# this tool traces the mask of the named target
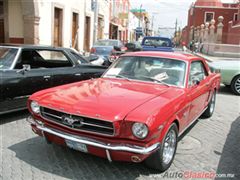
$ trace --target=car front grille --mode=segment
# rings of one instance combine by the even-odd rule
[[[59,111],[51,109],[45,107],[41,107],[41,116],[45,119],[73,129],[87,132],[91,132],[106,135],[110,135],[110,136],[114,135],[114,127],[112,122],[110,122],[102,120],[86,117],[74,115]]]

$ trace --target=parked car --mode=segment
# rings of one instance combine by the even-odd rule
[[[230,87],[234,94],[235,93],[236,95],[240,95],[240,61],[217,61],[213,62],[210,62],[209,65],[212,70],[213,71],[220,70],[221,76],[221,83],[222,83],[228,87]]]
[[[160,51],[171,52],[175,51],[173,49],[173,45],[171,39],[165,37],[151,36],[147,36],[145,37],[144,37],[141,44],[143,49],[143,51]]]
[[[99,55],[105,59],[103,60],[105,60],[103,65],[108,66],[112,63],[109,60],[109,56],[110,56],[112,52],[117,51],[125,51],[126,48],[125,48],[123,43],[119,40],[111,39],[101,39],[94,43],[93,47],[92,47],[90,52],[95,55]]]
[[[127,53],[128,52],[133,52],[142,51],[142,48],[140,43],[136,41],[137,42],[130,42],[125,44],[125,46],[126,50],[124,51],[116,51],[112,52],[109,58],[109,60],[111,63],[117,60],[119,57],[120,56],[123,54]]]
[[[28,108],[26,106],[27,98],[36,91],[60,85],[92,78],[99,77],[105,71],[105,67],[91,65],[79,54],[75,50],[67,48],[59,48],[43,46],[17,45],[6,45],[0,47],[0,114]]]
[[[122,55],[104,74],[101,78],[57,87],[35,93],[29,99],[28,104],[29,110],[32,115],[27,119],[35,133],[46,138],[47,142],[52,142],[63,145],[76,150],[106,158],[110,161],[129,161],[138,163],[143,161],[150,167],[163,171],[169,168],[174,158],[177,146],[178,138],[199,116],[211,117],[214,111],[216,99],[216,93],[219,88],[220,82],[220,74],[211,73],[209,68],[204,59],[190,55],[183,55],[175,53],[153,52],[135,52]]]
[[[130,42],[125,44],[126,50],[124,51],[128,52],[131,52],[142,51],[142,47],[140,42],[136,41],[134,42]]]

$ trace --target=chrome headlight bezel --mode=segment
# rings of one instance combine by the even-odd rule
[[[132,126],[132,132],[135,137],[139,139],[145,139],[147,136],[149,131],[147,125],[143,123],[135,122]]]
[[[38,103],[39,102],[34,101],[31,101],[30,106],[30,107],[32,111],[33,112],[37,114],[41,113],[40,112],[40,107]]]

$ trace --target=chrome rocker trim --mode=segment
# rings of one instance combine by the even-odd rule
[[[140,154],[148,154],[157,149],[160,147],[160,143],[156,143],[148,147],[144,147],[131,145],[127,144],[122,145],[118,144],[114,144],[106,143],[92,139],[84,137],[72,135],[64,132],[49,128],[45,127],[42,123],[41,125],[34,121],[28,118],[27,117],[27,121],[31,124],[37,125],[36,126],[37,128],[42,131],[43,136],[45,131],[46,132],[62,138],[76,142],[101,148],[108,150],[121,151],[125,151]],[[109,152],[107,154],[109,157]]]

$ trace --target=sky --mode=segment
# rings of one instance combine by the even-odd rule
[[[154,16],[153,26],[154,30],[157,30],[159,26],[160,27],[165,28],[165,27],[169,27],[174,28],[175,26],[176,19],[177,19],[178,25],[182,28],[187,25],[187,18],[188,10],[190,6],[196,0],[130,0],[131,8],[137,8],[139,9],[142,3],[142,9],[144,9],[148,12],[150,17]],[[175,31],[170,29],[164,29],[166,30],[161,30],[164,31],[164,35],[169,36]],[[235,0],[222,0],[222,2],[227,3],[231,3]]]

